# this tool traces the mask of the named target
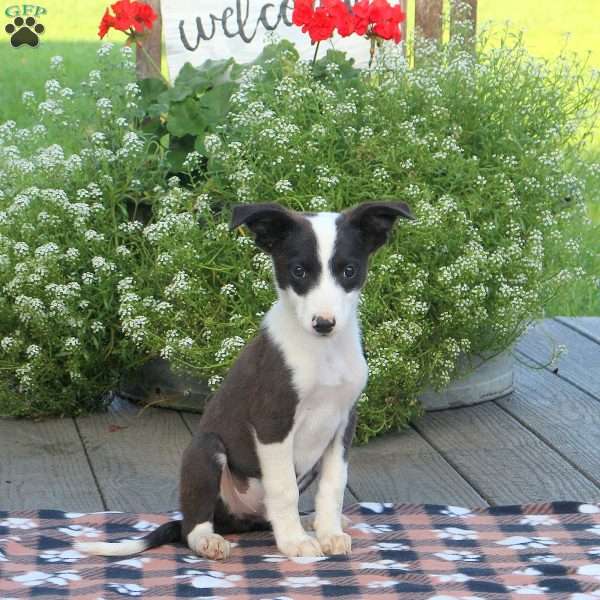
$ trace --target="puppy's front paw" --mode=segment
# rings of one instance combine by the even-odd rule
[[[351,536],[343,532],[339,533],[318,535],[318,540],[323,551],[327,555],[346,555],[350,554],[352,545]]]
[[[214,533],[201,536],[188,536],[188,544],[191,550],[196,554],[203,557],[214,560],[222,560],[228,558],[231,552],[231,544],[220,535]]]
[[[278,549],[285,555],[289,557],[296,557],[300,556],[305,557],[318,557],[323,556],[323,552],[318,541],[307,535],[306,536],[293,540],[278,540],[277,543]]]

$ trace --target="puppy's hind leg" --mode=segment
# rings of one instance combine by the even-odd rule
[[[228,541],[214,532],[214,513],[219,497],[222,468],[226,460],[225,448],[218,435],[210,433],[197,433],[184,453],[182,463],[180,493],[181,510],[183,515],[182,528],[182,538],[195,554],[211,559],[224,559],[229,556],[231,547]]]

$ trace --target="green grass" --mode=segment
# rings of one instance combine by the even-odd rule
[[[16,49],[11,47],[6,38],[0,40],[0,122],[13,118],[24,127],[32,123],[33,115],[28,114],[21,102],[22,91],[33,90],[37,96],[41,95],[45,81],[53,76],[49,66],[51,57],[58,54],[64,57],[67,74],[67,85],[74,85],[83,79],[94,66],[95,52],[100,44],[97,35],[98,22],[109,3],[103,0],[45,0],[42,4],[49,12],[40,19],[46,28],[40,47],[33,49],[27,46]],[[556,57],[564,48],[581,56],[588,56],[589,67],[600,68],[600,0],[576,0],[576,2],[545,5],[537,0],[479,0],[479,22],[481,27],[492,21],[497,27],[508,21],[513,30],[525,30],[525,43],[533,55],[548,58]],[[600,294],[598,288],[585,284],[578,284],[566,291],[565,295],[551,302],[548,308],[549,314],[563,314],[567,315],[588,314],[600,315]],[[600,189],[589,202],[589,213],[596,226],[600,226]],[[600,131],[590,143],[589,155],[600,161]],[[598,229],[586,232],[586,247],[592,250],[597,247]],[[595,258],[590,258],[587,267],[600,274],[597,250]],[[107,38],[120,44],[125,38],[120,32],[113,32]]]
[[[63,55],[66,69],[68,85],[74,85],[86,78],[88,73],[94,66],[95,54],[99,46],[97,42],[50,41],[33,50],[27,46],[16,49],[2,45],[0,49],[0,64],[2,64],[2,83],[0,87],[0,123],[13,118],[19,125],[26,126],[31,125],[35,115],[28,113],[21,101],[22,93],[27,90],[34,91],[38,99],[44,97],[44,84],[49,79],[55,78],[56,74],[50,68],[50,60],[52,56]]]
[[[535,0],[479,0],[478,6],[480,23],[492,21],[497,25],[509,21],[512,29],[525,30],[525,44],[533,55],[549,58],[557,56],[567,43],[570,51],[583,55],[590,53],[590,66],[600,68],[600,4],[597,0],[576,0],[572,2],[557,2],[545,3]]]

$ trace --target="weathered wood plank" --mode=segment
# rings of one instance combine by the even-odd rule
[[[580,333],[596,343],[600,345],[600,317],[557,317],[556,320],[570,328]]]
[[[82,512],[101,511],[104,507],[78,433],[73,420],[69,419],[35,422],[0,418],[0,510],[53,509]]]
[[[537,325],[518,341],[516,348],[529,359],[540,365],[547,365],[554,355],[556,346],[560,344],[566,346],[567,352],[562,355],[555,366],[558,370],[557,375],[600,399],[600,345],[563,324],[553,320],[545,320]]]
[[[405,16],[405,18],[401,25],[401,37],[403,44],[403,51],[406,55],[406,47],[408,28],[408,17],[407,0],[400,0],[399,4],[400,4],[402,10]]]
[[[192,434],[196,431],[197,427],[202,415],[197,413],[181,412],[181,416]]]
[[[600,485],[600,404],[588,395],[546,370],[534,370],[518,364],[515,367],[515,392],[509,397],[496,402],[569,460],[597,485]]]
[[[595,501],[600,499],[599,488],[539,439],[498,406],[492,403],[485,403],[478,406],[430,413],[417,423],[416,427],[433,446],[492,504],[508,504],[556,500],[566,500]]]
[[[470,506],[485,506],[486,502],[415,430],[409,430],[404,432],[388,434],[372,441],[365,446],[353,448],[350,453],[349,485],[361,501],[377,501],[446,504]]]
[[[424,37],[436,40],[441,40],[442,34],[442,0],[416,0],[415,9],[415,28],[420,31]]]
[[[77,421],[97,480],[108,508],[112,510],[137,511],[163,511],[178,508],[178,482],[181,457],[191,437],[178,412],[161,409],[146,409],[142,411],[125,401],[119,401],[109,413],[80,418]]]

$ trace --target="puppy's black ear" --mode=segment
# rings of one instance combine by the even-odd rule
[[[297,226],[297,218],[293,212],[275,203],[261,203],[257,204],[250,204],[236,205],[233,209],[230,227],[234,229],[242,225],[247,226],[255,235],[255,243],[266,252],[271,252],[277,243],[285,239],[293,228]]]
[[[397,218],[401,217],[409,219],[414,219],[409,207],[406,203],[398,201],[392,201],[388,202],[369,202],[361,204],[345,212],[346,217],[351,225],[359,229],[362,238],[369,252],[372,253],[386,242]]]

